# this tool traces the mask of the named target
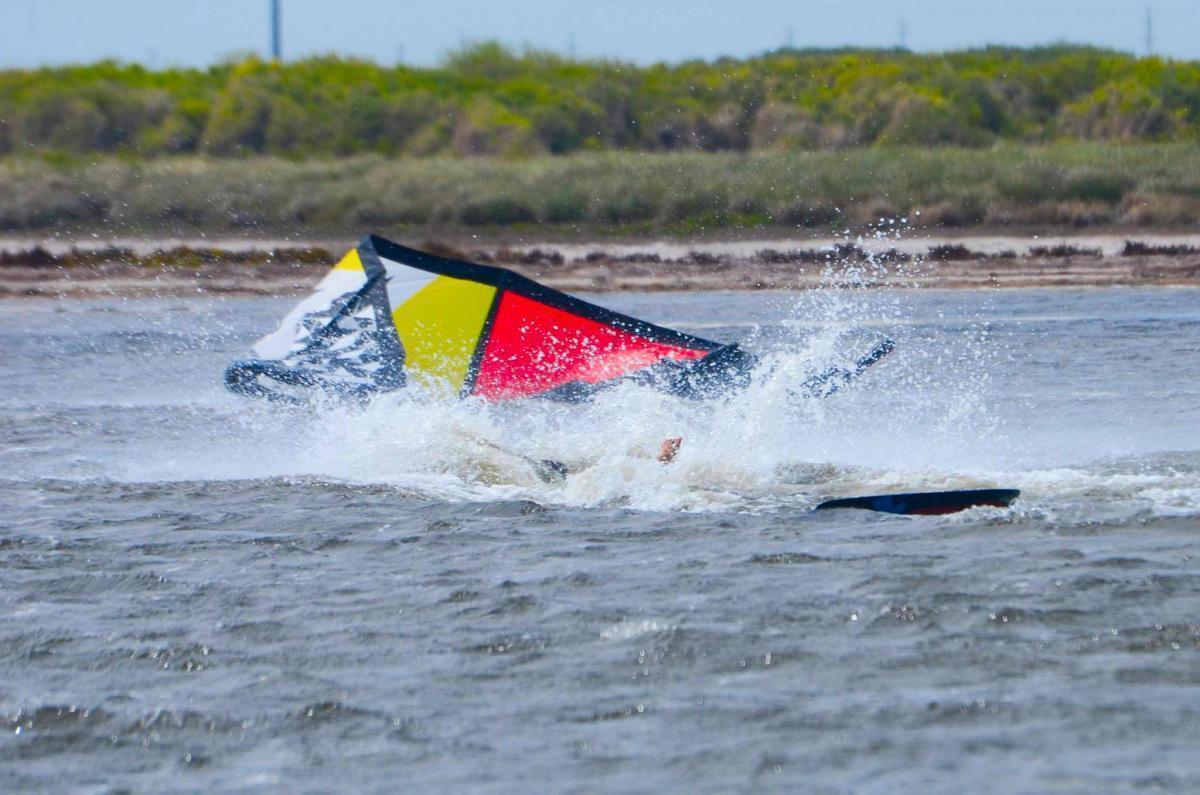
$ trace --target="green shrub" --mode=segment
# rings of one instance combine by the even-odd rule
[[[1121,201],[1127,191],[1131,190],[1135,184],[1135,180],[1127,175],[1105,171],[1089,169],[1068,175],[1063,193],[1069,197],[1087,201],[1115,204]]]
[[[536,220],[536,214],[530,205],[516,198],[501,195],[470,201],[464,204],[459,213],[459,220],[468,226],[507,225],[532,222]]]
[[[609,198],[601,203],[597,215],[600,220],[608,223],[617,224],[648,220],[655,216],[657,209],[656,204],[647,197],[632,193]]]
[[[784,223],[804,227],[826,227],[836,225],[844,221],[842,211],[837,207],[827,204],[816,204],[809,202],[803,202],[790,205],[775,214],[776,218]]]
[[[541,202],[541,211],[539,215],[539,220],[546,223],[570,223],[582,221],[587,217],[588,205],[586,198],[581,194],[572,190],[557,190],[543,196]]]
[[[1062,131],[1079,138],[1095,140],[1136,141],[1173,140],[1181,135],[1187,108],[1168,108],[1150,87],[1130,78],[1105,84],[1086,97],[1063,108],[1059,124]]]

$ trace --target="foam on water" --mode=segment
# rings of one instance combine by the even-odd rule
[[[763,362],[751,387],[722,401],[684,401],[632,384],[601,394],[593,403],[570,406],[536,401],[494,406],[477,400],[445,402],[411,392],[380,397],[364,407],[328,404],[302,410],[239,403],[225,430],[227,445],[251,444],[258,452],[248,455],[207,456],[175,457],[175,477],[209,478],[308,475],[368,483],[385,483],[440,499],[494,500],[521,497],[574,506],[621,504],[649,510],[722,510],[800,501],[804,505],[831,494],[819,480],[794,481],[798,468],[836,467],[841,488],[857,487],[853,473],[911,472],[978,459],[978,429],[987,427],[988,416],[978,330],[970,325],[962,335],[965,343],[928,353],[917,336],[902,330],[898,337],[904,355],[892,357],[851,387],[828,398],[799,398],[794,390],[806,377],[834,363],[847,366],[879,337],[861,330],[865,317],[897,324],[901,310],[894,294],[842,290],[806,294],[785,309],[785,322],[770,330],[747,328],[747,344],[763,351]],[[565,462],[572,471],[564,483],[544,484],[529,460],[550,459]],[[655,460],[660,442],[671,436],[685,439],[679,457],[668,466]],[[160,460],[147,472],[129,471],[130,477],[163,477]],[[804,325],[786,323],[803,317]]]

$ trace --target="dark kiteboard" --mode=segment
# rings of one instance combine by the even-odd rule
[[[816,510],[845,509],[859,509],[903,515],[941,515],[953,513],[976,507],[1009,507],[1021,492],[1015,489],[983,489],[938,492],[908,493],[868,496],[830,500],[817,505]]]

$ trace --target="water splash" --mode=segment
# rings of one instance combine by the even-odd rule
[[[333,404],[298,410],[233,397],[222,390],[216,374],[285,309],[285,302],[238,299],[222,302],[126,301],[46,307],[22,304],[7,339],[11,357],[0,365],[7,382],[4,449],[0,454],[4,478],[110,479],[137,483],[309,478],[354,484],[382,484],[400,494],[441,501],[533,500],[545,504],[706,511],[807,507],[824,498],[890,491],[997,486],[1022,488],[1025,502],[1110,500],[1122,512],[1186,515],[1198,506],[1196,366],[1191,355],[1200,318],[1192,294],[1179,291],[1020,291],[988,296],[977,291],[881,289],[920,265],[868,259],[843,262],[831,256],[824,289],[795,293],[614,294],[596,298],[614,308],[742,344],[763,357],[752,386],[724,401],[696,404],[627,385],[583,406],[428,401],[412,393],[382,397],[364,407]],[[806,376],[831,364],[849,364],[882,335],[896,340],[896,350],[848,388],[824,400],[797,399],[793,390]],[[559,459],[572,471],[563,483],[542,483],[530,459]],[[668,466],[654,460],[662,439],[682,436],[680,456]]]
[[[892,281],[907,274],[873,256],[854,262],[832,259],[824,274],[827,289],[769,297],[782,321],[743,329],[743,344],[760,352],[763,360],[750,387],[723,400],[702,403],[680,400],[630,383],[602,394],[591,404],[567,406],[536,401],[491,406],[475,399],[447,404],[408,392],[380,397],[366,407],[326,406],[311,414],[298,464],[311,474],[414,488],[440,499],[529,498],[572,506],[621,505],[650,510],[719,510],[814,502],[826,496],[890,484],[946,483],[956,478],[974,483],[982,478],[976,434],[987,434],[995,444],[988,392],[989,339],[985,325],[966,318],[951,339],[931,340],[928,328],[913,325],[902,293],[874,289],[885,279]],[[795,390],[807,377],[832,365],[848,366],[884,334],[895,337],[900,350],[846,390],[824,399],[800,398]],[[543,483],[532,462],[545,459],[563,462],[570,472],[563,483]],[[662,439],[683,437],[681,453],[668,465],[655,460]]]

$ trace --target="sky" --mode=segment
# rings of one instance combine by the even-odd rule
[[[866,46],[887,48],[902,43],[916,51],[934,51],[996,44],[1031,45],[1062,41],[1091,44],[1140,54],[1146,52],[1146,12],[1151,11],[1154,53],[1173,58],[1200,60],[1200,0],[844,0],[506,0],[282,0],[284,59],[334,53],[387,63],[432,64],[464,43],[494,39],[517,48],[528,46],[584,57],[615,58],[639,63],[753,55],[790,43],[798,47]],[[0,0],[0,67],[35,67],[112,58],[160,67],[172,65],[205,66],[236,54],[269,52],[269,0]]]

